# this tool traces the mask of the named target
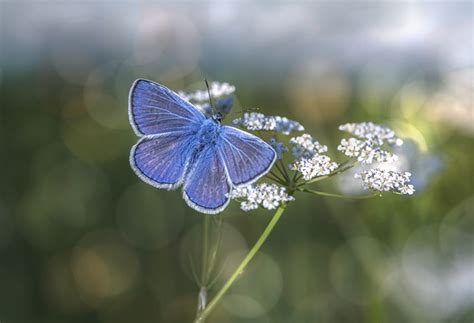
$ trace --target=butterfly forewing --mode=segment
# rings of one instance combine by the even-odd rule
[[[195,133],[205,119],[204,115],[189,103],[181,98],[174,92],[159,84],[146,80],[140,79],[135,82],[130,91],[129,106],[129,113],[130,121],[137,135],[153,135],[173,133],[178,134],[184,134]]]

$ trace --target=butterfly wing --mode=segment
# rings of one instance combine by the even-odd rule
[[[178,134],[176,133],[186,134],[196,132],[205,119],[204,115],[188,102],[179,97],[176,93],[165,87],[157,83],[147,80],[139,79],[134,82],[130,91],[129,100],[129,116],[130,122],[135,132],[138,136],[149,135]]]
[[[194,152],[196,140],[195,136],[191,135],[173,134],[150,136],[143,136],[136,145],[132,148],[130,156],[130,163],[132,168],[139,178],[152,186],[169,190],[174,189],[182,183],[188,166],[189,161]]]
[[[179,97],[176,93],[161,85],[147,80],[139,79],[131,86],[129,102],[129,115],[131,124],[136,134],[142,137],[136,145],[132,148],[130,156],[130,164],[137,175],[145,182],[158,188],[173,189],[181,184],[187,169],[188,162],[194,151],[196,135],[205,119],[204,115],[195,108],[188,102]]]
[[[228,178],[223,161],[218,152],[217,144],[209,144],[197,155],[197,159],[194,161],[193,168],[186,178],[183,191],[183,196],[188,205],[201,213],[216,214],[224,210],[229,202],[227,195],[230,191],[231,185]]]
[[[251,134],[235,128],[227,126],[223,126],[221,132],[221,139],[218,149],[221,157],[224,162],[229,177],[233,185],[238,186],[252,183],[270,171],[276,159],[276,153],[270,145],[259,138]]]

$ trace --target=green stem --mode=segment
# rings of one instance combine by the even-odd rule
[[[278,159],[278,164],[279,162],[280,166],[283,170],[284,175],[288,182],[290,181],[290,178],[289,173],[288,173],[286,168],[281,158],[279,161]]]
[[[338,198],[355,200],[362,199],[367,199],[376,197],[380,197],[383,196],[379,193],[374,193],[369,195],[357,196],[349,196],[338,194],[320,191],[309,189],[299,189],[299,191],[313,194],[322,196]]]
[[[296,175],[295,178],[294,183],[297,183],[299,181],[301,180],[299,179],[303,178],[303,175],[301,173],[297,173],[297,177]]]
[[[280,162],[280,160],[278,161],[273,165],[275,165],[277,169],[283,177],[285,180],[289,182],[290,180],[286,173],[285,168],[281,166],[279,162]]]
[[[271,172],[267,174],[266,177],[284,186],[286,186],[287,185],[284,180],[277,176],[272,172]]]
[[[207,294],[208,274],[208,260],[209,254],[208,256],[209,234],[209,229],[211,218],[207,216],[203,219],[202,242],[202,254],[201,269],[200,282],[199,280],[200,287],[200,291],[198,297],[198,303],[197,307],[196,316],[197,316],[205,309],[206,303],[205,295]]]
[[[339,169],[328,175],[326,175],[314,178],[314,179],[300,183],[298,186],[301,186],[317,182],[328,178],[344,172],[348,170],[354,166],[355,165],[349,165],[345,167],[339,167]]]
[[[330,175],[323,175],[325,176],[320,176],[308,181],[305,181],[299,184],[298,183],[298,188],[299,187],[309,184],[317,182],[325,179],[330,177]]]
[[[217,236],[215,238],[215,243],[212,243],[212,247],[210,249],[210,254],[208,263],[207,274],[207,288],[210,288],[210,281],[211,275],[215,265],[215,261],[217,256],[218,251],[220,247],[222,235],[222,231],[221,228],[223,219],[222,217],[218,217],[214,222],[215,228],[215,232],[217,232]],[[210,235],[214,238],[212,234]]]
[[[197,323],[203,323],[228,290],[231,287],[260,249],[273,230],[275,226],[278,222],[285,210],[286,206],[285,204],[282,204],[277,210],[269,223],[255,244],[231,276],[208,304],[207,307],[198,314],[194,322]]]

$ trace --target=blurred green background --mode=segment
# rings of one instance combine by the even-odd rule
[[[345,122],[373,121],[391,126],[406,141],[397,168],[411,171],[417,193],[411,197],[386,195],[381,199],[354,202],[298,195],[259,255],[210,318],[209,322],[307,323],[320,322],[472,322],[474,313],[473,121],[473,2],[339,2],[241,1],[208,2],[4,1],[0,2],[0,78],[1,94],[0,135],[0,322],[103,323],[192,322],[199,288],[193,278],[189,258],[199,267],[200,232],[203,215],[188,209],[178,192],[159,191],[143,183],[131,171],[128,160],[129,149],[136,141],[127,118],[127,95],[135,78],[153,79],[175,90],[203,85],[203,78],[228,82],[236,86],[237,112],[244,108],[258,108],[265,114],[285,116],[300,121],[315,138],[329,146],[329,155],[342,162],[343,156],[335,150],[342,135],[336,127]],[[223,241],[218,265],[224,269],[215,287],[223,282],[264,228],[273,213],[266,211],[243,213],[235,202],[224,213]],[[356,190],[349,175],[318,185],[319,190],[350,193]]]

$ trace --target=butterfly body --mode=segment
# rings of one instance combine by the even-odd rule
[[[179,97],[176,93],[157,83],[139,79],[134,84],[130,92],[129,105],[129,114],[131,125],[141,140],[131,149],[130,162],[133,170],[145,182],[156,187],[171,190],[183,185],[183,197],[189,206],[203,213],[215,214],[221,212],[229,202],[228,194],[233,187],[249,184],[267,173],[275,162],[276,154],[272,147],[259,138],[241,130],[221,124],[221,114],[215,114],[208,118],[188,102]]]
[[[216,143],[219,138],[220,133],[221,129],[221,125],[220,122],[215,119],[211,118],[205,120],[202,125],[198,132],[197,136],[200,144],[204,146],[210,144],[212,145]]]

